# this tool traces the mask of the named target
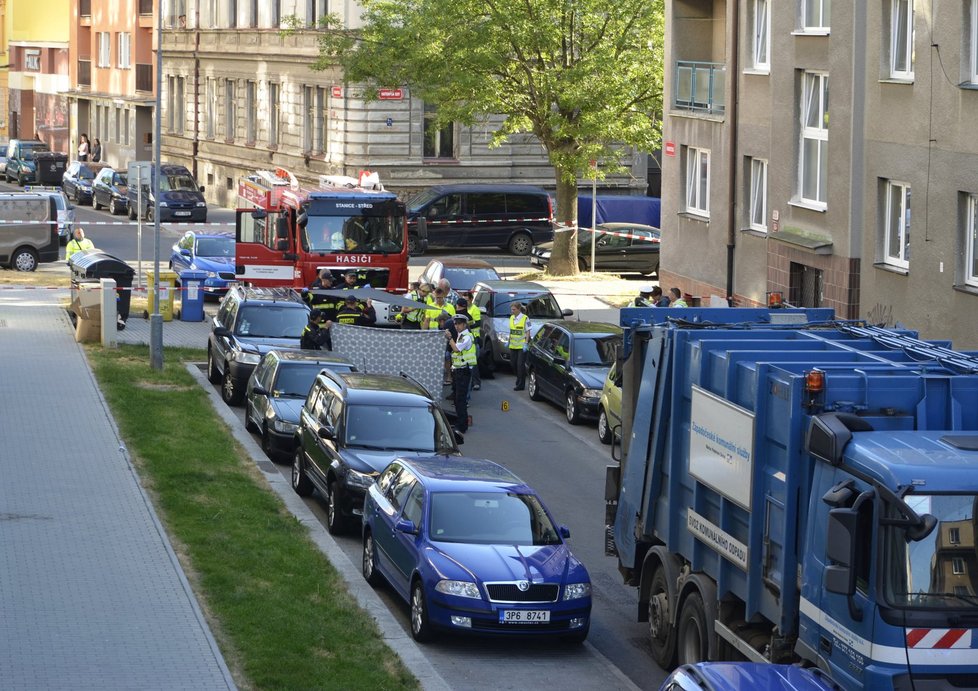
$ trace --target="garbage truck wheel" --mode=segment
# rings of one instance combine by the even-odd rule
[[[675,630],[671,622],[671,608],[676,605],[670,601],[668,584],[664,568],[660,564],[653,573],[649,596],[649,627],[651,648],[653,657],[659,666],[667,670],[671,669],[675,666],[676,654],[676,641]]]

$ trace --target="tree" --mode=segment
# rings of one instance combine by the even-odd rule
[[[545,148],[555,172],[558,222],[574,229],[577,216],[577,182],[593,160],[600,160],[603,173],[620,170],[627,146],[648,152],[657,148],[661,138],[664,0],[363,0],[363,27],[344,30],[334,17],[327,21],[315,69],[328,69],[338,64],[344,69],[346,81],[374,87],[410,86],[412,93],[437,107],[439,124],[455,121],[470,125],[492,114],[504,116],[500,127],[493,134],[494,145],[516,133],[533,133]],[[552,274],[572,274],[578,272],[576,230],[556,234],[550,265]]]

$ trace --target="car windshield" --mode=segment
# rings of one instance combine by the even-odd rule
[[[522,302],[526,308],[527,314],[530,318],[543,319],[560,319],[563,315],[551,293],[518,294],[510,293],[497,293],[493,317],[511,317],[511,308],[512,302]]]
[[[83,166],[78,169],[77,174],[77,179],[88,180],[94,180],[95,176],[95,172],[91,169],[85,166]]]
[[[573,358],[574,364],[581,365],[609,366],[615,362],[616,354],[622,343],[622,337],[617,335],[581,335],[574,339]]]
[[[272,305],[254,305],[242,307],[236,330],[236,335],[254,338],[290,338],[299,339],[308,321],[308,311],[297,307],[287,307]]]
[[[444,278],[448,279],[454,290],[470,290],[477,282],[489,280],[498,280],[499,276],[495,269],[490,267],[482,268],[458,267],[446,267],[444,270]]]
[[[30,161],[35,159],[36,152],[43,151],[47,151],[46,147],[40,146],[28,146],[22,145],[21,147],[20,156],[22,160],[26,160]]]
[[[331,363],[327,365],[317,362],[295,362],[283,361],[279,366],[273,387],[273,395],[287,397],[306,397],[317,375],[326,367],[335,371],[349,371],[350,367],[339,363]]]
[[[306,251],[338,253],[400,253],[403,248],[403,217],[379,216],[338,216],[310,215],[304,229],[303,240]]]
[[[160,187],[160,191],[186,191],[197,192],[198,188],[193,179],[188,174],[176,174],[172,175],[166,175],[162,176]]]
[[[429,538],[434,541],[459,543],[498,544],[529,546],[556,545],[561,543],[559,532],[537,497],[531,494],[492,492],[437,492],[432,495],[429,528]]]
[[[112,184],[118,186],[127,186],[127,175],[119,173],[114,173],[112,177]]]
[[[234,257],[235,253],[234,239],[230,237],[205,237],[203,238],[198,238],[196,244],[196,255],[203,257]]]
[[[380,403],[371,405],[361,404],[350,405],[347,410],[345,438],[347,446],[368,449],[431,452],[455,451],[454,436],[443,413],[433,405],[417,406],[386,405]]]
[[[906,608],[923,608],[974,609],[978,604],[978,553],[976,547],[978,508],[978,497],[971,494],[924,495],[912,494],[905,497],[907,504],[919,515],[927,513],[938,519],[938,525],[929,536],[919,541],[909,541],[903,528],[896,526],[884,526],[885,541],[883,558],[884,592],[886,600],[894,606]],[[898,519],[896,508],[888,507],[886,518]]]
[[[410,212],[417,212],[424,206],[441,195],[441,193],[434,191],[430,189],[422,190],[409,197],[406,204]]]

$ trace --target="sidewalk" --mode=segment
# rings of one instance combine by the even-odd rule
[[[140,484],[79,345],[74,342],[65,311],[57,306],[0,304],[0,349],[4,387],[0,405],[0,434],[5,442],[0,457],[0,622],[0,684],[9,689],[234,689],[233,681],[165,533]]]

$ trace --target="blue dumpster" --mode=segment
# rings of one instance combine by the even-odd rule
[[[198,322],[204,320],[204,294],[203,285],[208,273],[201,271],[183,271],[179,273],[180,283],[180,293],[181,297],[180,320],[186,322]]]

